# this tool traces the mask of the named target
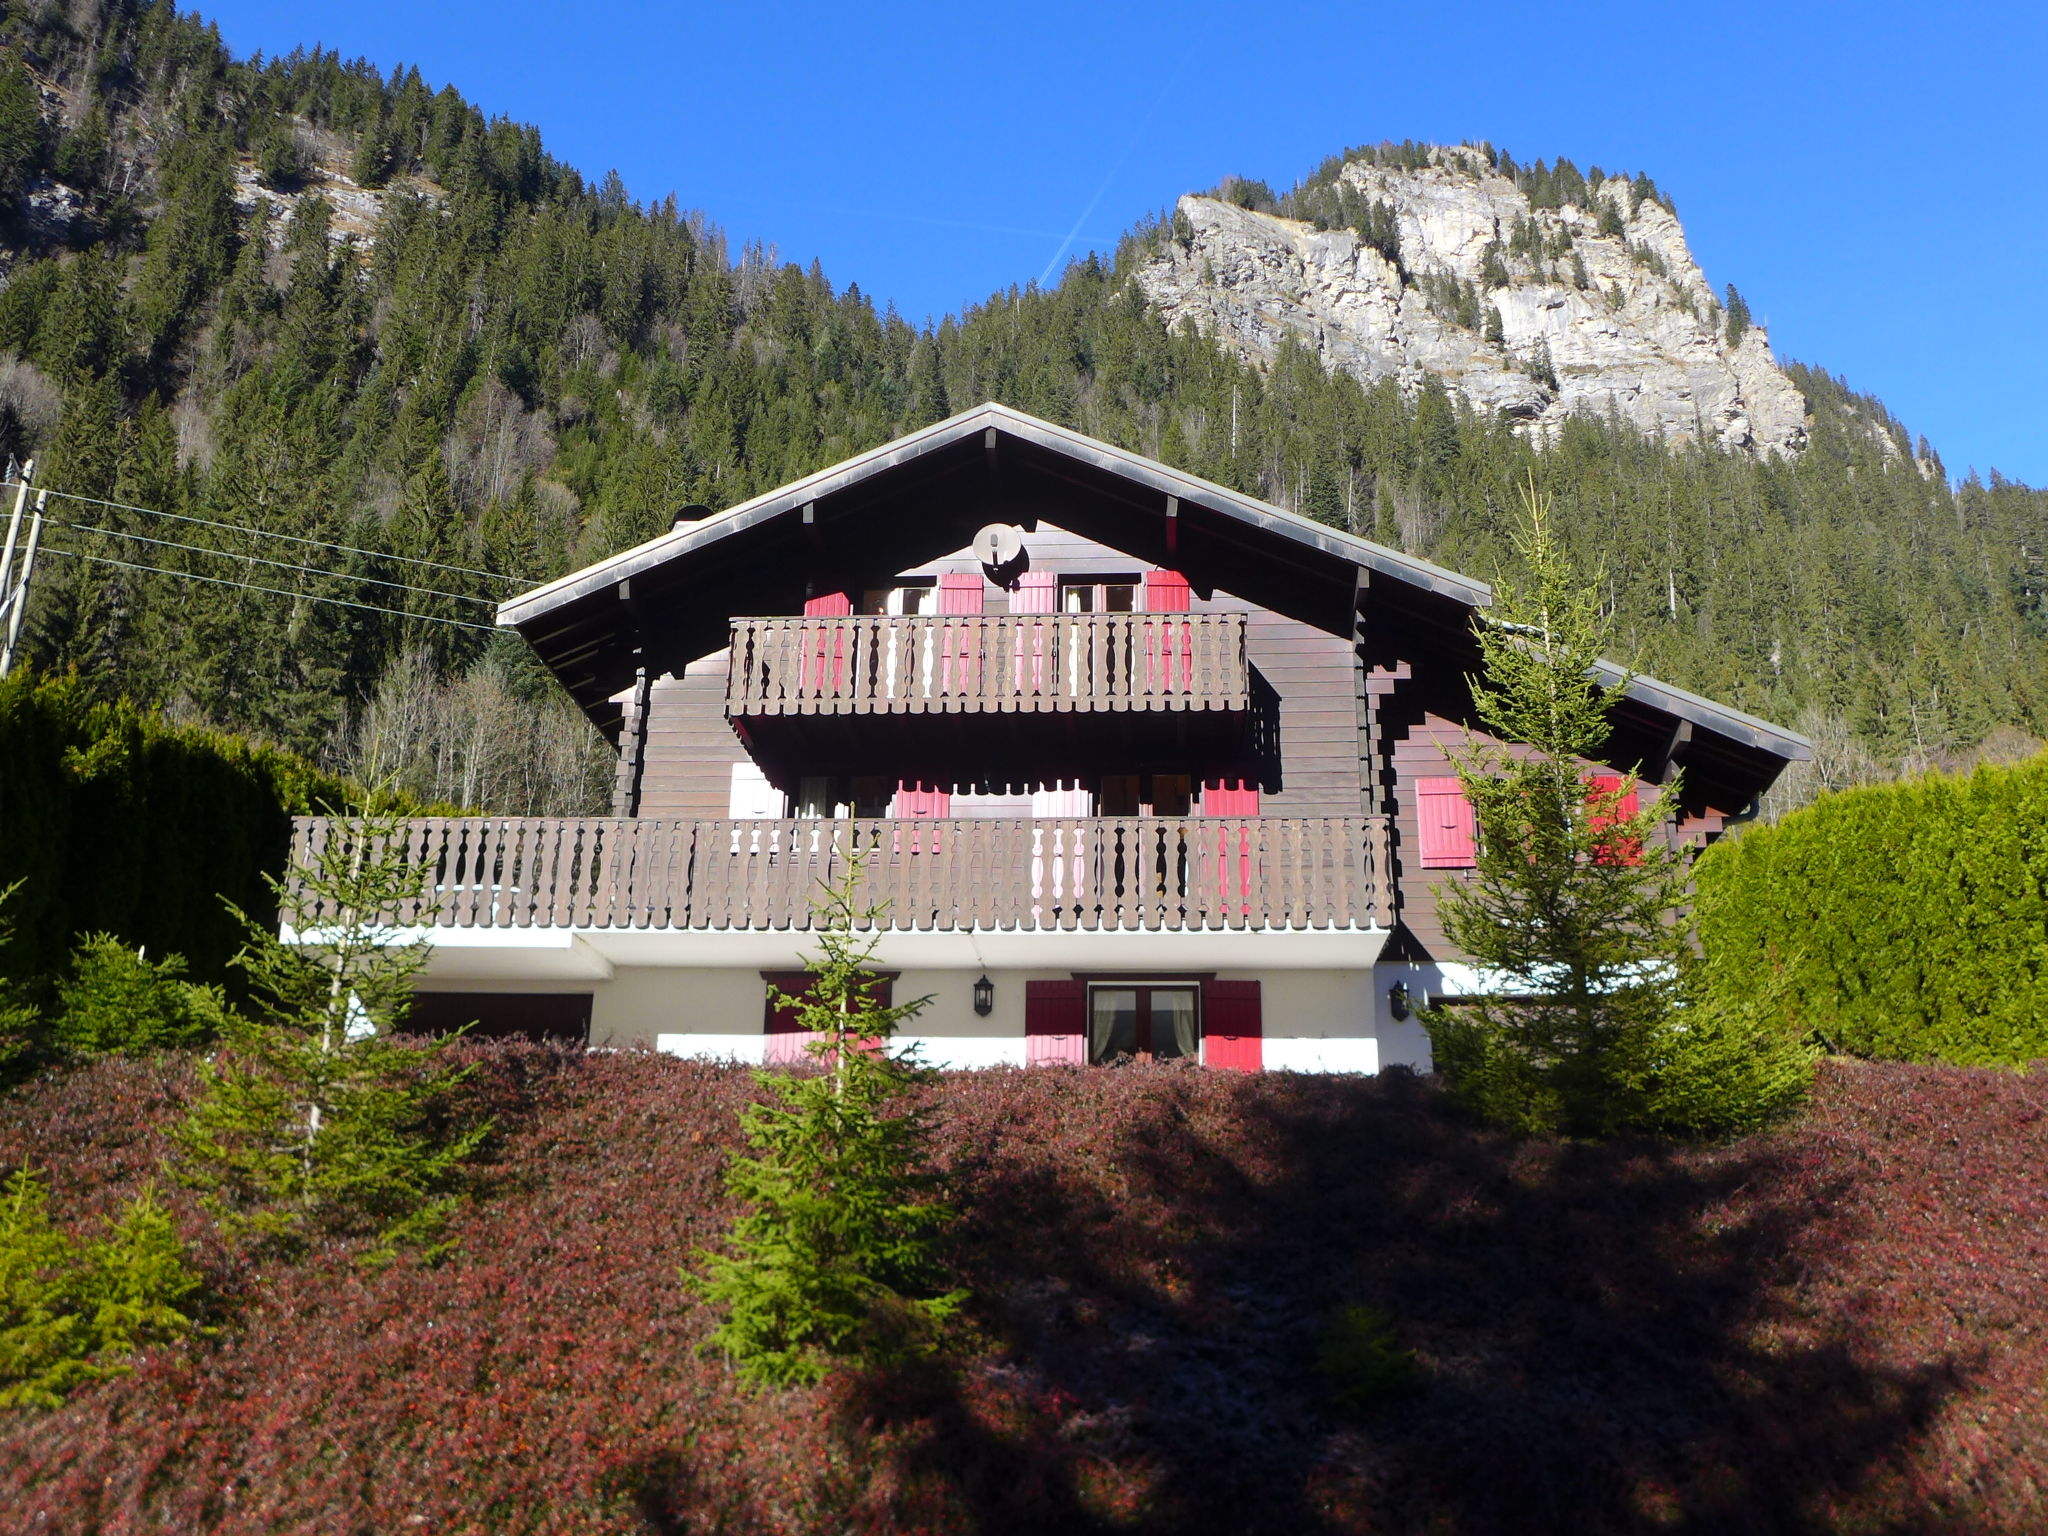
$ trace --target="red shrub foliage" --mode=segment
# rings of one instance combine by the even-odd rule
[[[470,1092],[501,1127],[449,1263],[362,1274],[338,1244],[289,1267],[249,1268],[202,1241],[218,1332],[166,1349],[56,1409],[0,1419],[0,1503],[9,1529],[87,1532],[1429,1531],[2037,1531],[2048,1525],[2048,1079],[1947,1068],[1830,1065],[1810,1113],[1786,1130],[1721,1149],[1511,1143],[1464,1121],[1427,1081],[1244,1076],[1173,1067],[961,1074],[933,1088],[963,1212],[955,1261],[976,1292],[974,1329],[955,1362],[785,1394],[749,1395],[696,1346],[712,1325],[675,1273],[730,1217],[719,1184],[748,1074],[659,1058],[486,1045]],[[154,1171],[190,1082],[182,1065],[107,1060],[0,1098],[0,1161],[48,1167],[54,1213],[83,1226]],[[1361,1420],[1334,1415],[1312,1362],[1325,1320],[1349,1302],[1386,1312],[1418,1363],[1421,1387]]]

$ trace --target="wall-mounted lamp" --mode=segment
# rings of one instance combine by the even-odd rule
[[[985,973],[973,984],[972,995],[974,1012],[979,1016],[987,1017],[992,1011],[993,1005],[994,986]]]
[[[1397,981],[1389,991],[1388,996],[1389,1010],[1392,1017],[1396,1022],[1408,1020],[1411,1012],[1411,996],[1405,981]]]

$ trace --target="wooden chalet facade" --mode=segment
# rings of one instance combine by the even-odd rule
[[[1368,1071],[1427,1060],[1426,1040],[1392,993],[1456,992],[1472,979],[1439,930],[1434,889],[1471,863],[1471,823],[1448,754],[1470,739],[1471,612],[1490,599],[1485,585],[997,405],[983,406],[513,599],[500,610],[620,749],[611,818],[471,818],[416,823],[413,846],[436,869],[434,910],[411,915],[435,943],[422,1008],[429,1017],[549,1023],[598,1043],[758,1061],[789,1057],[797,1042],[766,1002],[766,981],[790,982],[814,948],[808,898],[859,854],[866,895],[885,906],[877,960],[898,996],[935,998],[907,1033],[941,1066],[1191,1057],[1216,1066]],[[1588,773],[1636,770],[1649,797],[1684,767],[1668,835],[1697,844],[1743,813],[1807,743],[1792,733],[1644,677],[1617,704],[1609,760]]]

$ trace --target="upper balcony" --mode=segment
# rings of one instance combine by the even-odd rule
[[[1245,712],[1251,703],[1243,613],[1063,613],[1051,614],[743,618],[734,622],[726,712],[738,721],[789,715],[906,715],[940,713]]]

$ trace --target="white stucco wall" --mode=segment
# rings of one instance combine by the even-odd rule
[[[615,1049],[651,1049],[693,1057],[758,1063],[764,1059],[762,968],[736,957],[728,965],[606,965],[588,979],[530,978],[524,974],[480,976],[473,963],[431,970],[423,990],[477,992],[587,991],[593,998],[590,1044]],[[1261,982],[1264,1065],[1270,1070],[1373,1073],[1395,1064],[1429,1070],[1428,1039],[1413,1016],[1403,1022],[1392,1019],[1387,993],[1404,979],[1414,999],[1455,992],[1470,980],[1455,968],[1385,964],[1341,969],[1217,967],[1218,979]],[[995,992],[992,1013],[983,1019],[972,1010],[972,988],[982,966],[902,966],[893,993],[900,1002],[931,994],[932,1005],[905,1026],[899,1038],[917,1046],[923,1062],[946,1069],[970,1069],[1025,1064],[1025,982],[1072,979],[1074,967],[987,968]]]

